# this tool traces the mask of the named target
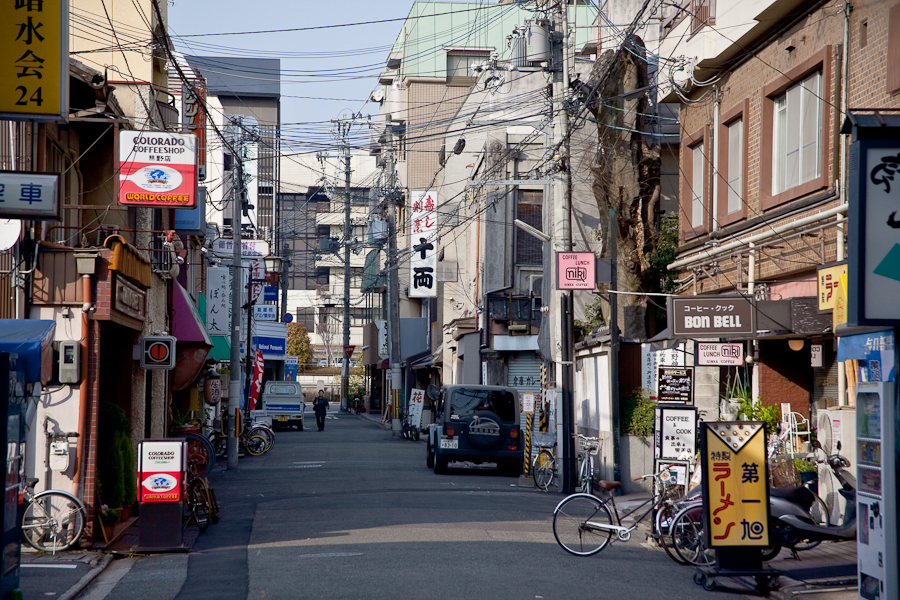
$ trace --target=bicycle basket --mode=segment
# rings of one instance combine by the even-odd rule
[[[535,432],[533,435],[533,446],[539,448],[552,448],[556,442],[556,436],[554,433],[542,432]]]
[[[577,440],[580,451],[587,454],[598,455],[601,444],[601,440],[598,438],[582,436],[579,435],[576,439]]]

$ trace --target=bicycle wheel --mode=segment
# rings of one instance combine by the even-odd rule
[[[204,483],[201,479],[194,479],[190,482],[188,490],[189,503],[191,508],[191,516],[196,523],[200,531],[204,531],[209,528],[210,520],[210,505],[208,491]]]
[[[267,427],[258,425],[250,428],[249,432],[251,436],[254,435],[260,435],[266,440],[268,448],[271,448],[273,445],[275,440],[275,436],[273,431]]]
[[[56,491],[51,490],[37,494],[25,510],[22,521],[22,533],[24,541],[37,550],[54,552],[66,550],[77,545],[82,535],[85,522],[84,510],[78,501],[69,496]]]
[[[552,483],[554,462],[552,454],[545,449],[541,449],[539,453],[535,456],[532,467],[533,478],[536,486],[540,489],[546,491]]]
[[[592,467],[590,457],[589,455],[583,455],[580,460],[579,467],[578,481],[576,489],[576,493],[592,494]]]
[[[601,499],[589,494],[574,494],[561,502],[557,507],[554,513],[553,528],[555,538],[561,547],[570,553],[579,556],[589,556],[597,553],[605,548],[614,534],[611,530],[598,528],[597,525],[613,525],[612,517],[608,509]]]
[[[226,455],[227,446],[227,435],[214,431],[209,434],[208,438],[214,449],[214,451],[217,457]]]
[[[671,527],[672,546],[679,557],[688,564],[703,566],[710,564],[716,559],[713,551],[707,548],[703,538],[703,530],[702,505],[693,505],[685,508],[675,517]]]
[[[655,533],[659,545],[672,560],[681,565],[689,564],[681,558],[672,546],[670,534],[677,512],[675,505],[670,502],[665,502],[657,511],[655,523],[656,523]]]
[[[197,477],[203,477],[207,476],[212,472],[216,459],[216,451],[212,444],[206,437],[193,433],[182,433],[177,436],[188,440],[187,456],[188,462],[197,461],[195,466],[196,472],[193,474]]]
[[[248,453],[254,456],[259,456],[265,453],[267,449],[265,438],[259,435],[252,435],[247,441],[245,446]]]

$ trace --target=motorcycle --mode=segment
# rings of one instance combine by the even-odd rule
[[[764,561],[776,557],[782,547],[790,549],[796,558],[797,545],[827,541],[854,540],[856,536],[856,479],[847,469],[851,466],[849,461],[838,453],[827,457],[825,461],[842,487],[837,491],[846,499],[847,508],[841,523],[837,525],[823,524],[814,519],[811,511],[817,499],[815,494],[806,487],[770,488],[770,539],[773,545],[764,551]],[[817,442],[812,443],[818,451],[822,446]],[[841,446],[839,441],[836,449],[840,453]]]

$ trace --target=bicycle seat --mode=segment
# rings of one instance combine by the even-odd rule
[[[608,492],[620,487],[621,487],[621,483],[616,481],[612,481],[600,480],[597,484],[598,487]]]
[[[39,482],[39,478],[26,478],[25,481],[25,486],[28,488],[32,488]]]

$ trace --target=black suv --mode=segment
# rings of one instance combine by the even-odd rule
[[[437,473],[445,472],[449,461],[468,461],[480,464],[486,462],[496,463],[503,472],[510,475],[517,475],[521,473],[524,455],[524,447],[519,424],[519,399],[516,389],[501,386],[451,385],[443,388],[435,401],[435,423],[429,426],[426,464]]]

